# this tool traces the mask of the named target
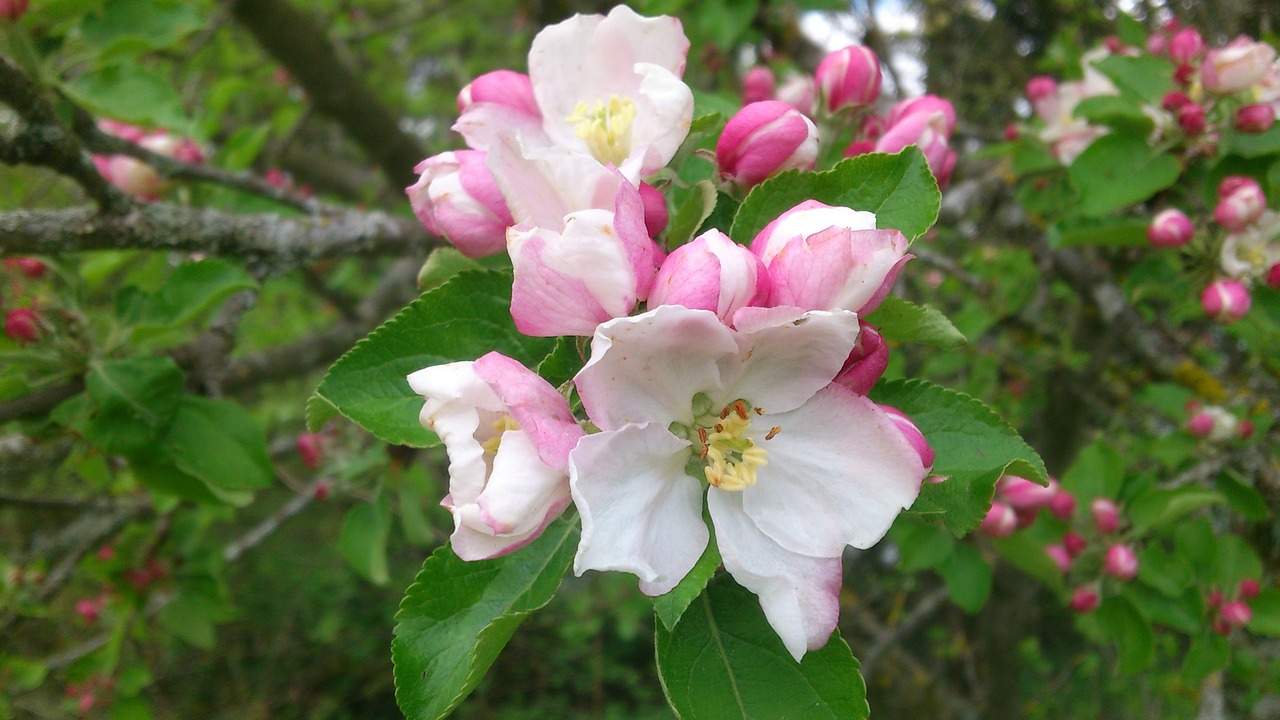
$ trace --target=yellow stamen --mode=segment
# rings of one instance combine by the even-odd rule
[[[741,491],[756,484],[758,477],[758,469],[766,465],[768,452],[747,435],[751,427],[748,404],[738,401],[725,407],[709,431],[703,426],[698,427],[698,438],[701,445],[699,458],[706,462],[703,472],[708,484],[724,491]],[[766,439],[770,439],[781,431],[781,427],[773,427]]]
[[[631,127],[637,113],[635,103],[631,99],[612,95],[606,100],[597,100],[589,106],[586,102],[579,102],[571,115],[565,118],[565,122],[574,126],[575,135],[586,142],[589,151],[599,162],[620,165],[631,152]]]
[[[492,423],[492,427],[496,434],[481,444],[486,454],[492,455],[496,455],[501,442],[501,438],[506,431],[515,430],[519,430],[520,426],[510,414],[506,414],[501,417]]]

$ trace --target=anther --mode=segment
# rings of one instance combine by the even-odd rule
[[[777,436],[781,432],[782,428],[779,426],[775,426],[768,432],[764,439],[766,440],[770,440]]]
[[[745,405],[742,401],[736,401],[733,405],[733,409],[740,418],[744,420],[748,419],[747,409]]]

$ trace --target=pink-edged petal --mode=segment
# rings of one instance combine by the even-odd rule
[[[808,403],[788,413],[764,416],[759,425],[782,428],[772,440],[756,442],[768,449],[767,465],[759,469],[758,484],[743,490],[743,508],[761,530],[790,551],[817,557],[839,555],[847,544],[865,550],[884,536],[898,513],[914,502],[926,472],[920,457],[887,414],[865,397],[858,396],[841,386],[832,384],[815,395]]]
[[[687,136],[691,125],[694,107],[694,100],[691,89],[676,75],[665,68],[650,63],[638,63],[633,69],[641,78],[637,97],[637,115],[631,131],[631,152],[619,169],[633,183],[667,165]]]
[[[582,517],[582,536],[574,564],[576,576],[588,570],[620,570],[638,575],[641,591],[653,597],[672,590],[700,558],[710,537],[702,516],[702,485],[683,471],[689,456],[689,442],[672,435],[664,425],[647,423],[585,436],[570,455],[570,478],[573,500]]]
[[[544,522],[538,527],[526,533],[503,537],[494,536],[465,524],[458,522],[455,518],[455,530],[450,539],[451,546],[461,560],[470,561],[490,559],[511,553],[524,547],[539,537],[549,524],[562,513],[567,505],[567,499],[566,504],[549,512]],[[447,503],[442,503],[445,507],[449,507]]]
[[[757,254],[766,265],[770,265],[775,254],[791,241],[808,237],[832,227],[840,227],[855,231],[876,229],[876,216],[870,212],[853,210],[846,207],[829,206],[816,200],[806,200],[785,212],[766,226],[751,243],[751,250]]]
[[[495,393],[475,373],[472,362],[457,362],[429,367],[410,374],[407,379],[412,390],[426,399],[419,418],[423,426],[436,432],[445,445],[450,461],[450,492],[460,504],[471,503],[483,489],[488,472],[481,438],[491,437],[495,432],[488,426],[506,410]]]
[[[475,361],[474,370],[479,377],[486,382],[509,411],[522,430],[528,433],[536,447],[542,463],[563,473],[567,472],[568,454],[585,433],[572,416],[566,399],[545,380],[513,359],[493,351]]]
[[[599,427],[610,431],[631,423],[658,422],[664,427],[672,421],[688,424],[693,421],[692,400],[697,393],[706,393],[714,397],[720,394],[721,375],[717,362],[736,353],[737,347],[731,332],[709,311],[666,305],[636,316],[615,319],[602,324],[595,330],[591,358],[575,378],[575,383],[590,418]]]
[[[568,471],[563,472],[549,467],[539,460],[538,451],[529,435],[522,430],[512,430],[503,433],[493,464],[493,470],[483,491],[476,500],[477,517],[483,529],[495,535],[525,534],[544,524],[549,513],[555,508],[564,509],[569,501]]]
[[[707,500],[721,556],[725,567],[738,583],[758,596],[766,617],[794,659],[799,662],[807,651],[817,650],[826,644],[837,624],[842,573],[841,556],[812,557],[788,551],[759,530],[743,511],[741,493],[709,490]]]
[[[486,162],[505,199],[514,222],[559,231],[565,227],[565,219],[569,214],[586,209],[614,209],[620,185],[626,181],[617,172],[602,165],[590,156],[558,147],[537,148],[512,135],[503,135],[490,144]]]
[[[854,347],[859,329],[857,315],[847,311],[802,311],[797,308],[774,308],[769,312],[758,311],[754,308],[746,308],[735,315],[736,339],[741,352],[725,359],[721,364],[724,375],[725,401],[743,399],[769,413],[785,412],[800,406],[832,382]],[[768,317],[771,324],[760,324],[760,319]]]

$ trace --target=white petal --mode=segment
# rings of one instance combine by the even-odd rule
[[[692,398],[701,391],[717,398],[721,394],[719,361],[738,352],[732,334],[710,311],[666,305],[636,316],[616,318],[599,325],[592,343],[592,357],[574,379],[588,415],[597,426],[607,430],[618,429],[629,423],[658,422],[664,427],[672,421],[692,423]]]
[[[484,490],[476,500],[479,516],[488,531],[496,535],[511,535],[529,532],[544,522],[550,509],[558,504],[563,508],[569,497],[568,476],[549,467],[540,460],[537,449],[526,432],[522,430],[511,430],[503,433],[490,476]]]
[[[526,224],[559,232],[564,229],[566,215],[588,209],[606,209],[612,212],[619,187],[624,179],[588,155],[559,147],[538,148],[530,146],[520,138],[507,134],[495,139],[489,147],[486,163],[500,189],[517,224]]]
[[[656,65],[641,63],[634,67],[642,79],[636,100],[637,115],[631,129],[631,152],[619,170],[633,183],[666,166],[688,135],[694,110],[694,100],[691,89],[672,72]]]
[[[842,553],[845,544],[864,549],[876,543],[886,532],[900,511],[914,503],[925,473],[921,460],[887,414],[871,401],[835,384],[820,391],[808,403],[790,412],[762,417],[758,425],[783,428],[772,440],[756,440],[768,450],[767,465],[760,468],[757,484],[742,491],[744,511],[764,533],[792,552],[824,558]]]
[[[585,436],[570,454],[570,481],[573,499],[582,518],[582,536],[573,569],[578,576],[589,570],[618,570],[634,573],[640,580],[641,591],[654,597],[673,589],[700,558],[710,537],[701,515],[702,485],[683,471],[689,457],[688,442],[673,435],[662,425],[646,424]]]
[[[738,583],[758,596],[767,619],[798,663],[806,651],[819,649],[826,644],[838,621],[842,570],[841,557],[811,557],[787,551],[759,530],[742,511],[742,494],[711,489],[708,495],[708,504],[716,534],[717,542],[725,567]]]
[[[784,412],[798,407],[831,382],[841,369],[853,348],[858,334],[857,314],[846,311],[811,311],[743,308],[734,318],[738,331],[736,338],[741,351],[721,363],[728,401],[741,398],[769,413]]]
[[[481,443],[493,435],[492,424],[506,409],[497,396],[474,371],[473,361],[436,365],[408,375],[408,383],[415,392],[424,396],[426,400],[419,419],[425,427],[436,432],[444,444],[449,457],[450,492],[456,505],[472,503],[483,489],[488,471]]]

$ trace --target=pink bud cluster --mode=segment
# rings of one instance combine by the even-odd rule
[[[1228,635],[1236,628],[1246,626],[1253,618],[1253,612],[1249,602],[1261,594],[1261,586],[1257,578],[1245,578],[1238,583],[1233,598],[1229,598],[1221,588],[1213,587],[1206,598],[1206,609],[1212,629],[1220,635]]]
[[[1194,400],[1188,403],[1188,419],[1185,427],[1191,434],[1214,443],[1222,443],[1234,439],[1246,440],[1252,437],[1255,428],[1251,421],[1238,419],[1232,412],[1223,407],[1211,405],[1205,406]]]
[[[4,310],[3,330],[5,335],[19,344],[37,343],[50,328],[46,320],[37,308],[39,303],[38,296],[30,291],[32,281],[44,279],[49,269],[40,259],[30,257],[5,258],[2,264],[8,275],[9,291],[6,293],[10,301],[26,296],[17,306]],[[5,304],[0,300],[0,309]]]
[[[30,0],[0,0],[0,17],[10,21],[16,21],[26,12],[29,5]]]
[[[93,155],[93,161],[99,172],[107,181],[126,192],[148,202],[158,200],[168,185],[168,181],[147,163],[126,155]],[[201,163],[204,159],[204,152],[195,141],[173,135],[163,130],[150,131],[139,127],[111,120],[101,120],[98,125],[101,131],[130,142],[152,152],[186,163]]]
[[[1027,527],[1034,522],[1040,510],[1045,509],[1060,519],[1069,519],[1075,510],[1076,500],[1071,494],[1061,489],[1056,479],[1050,478],[1046,487],[1018,476],[1006,475],[1000,479],[996,486],[996,497],[983,521],[978,528],[979,532],[989,537],[1009,537],[1015,530]]]

